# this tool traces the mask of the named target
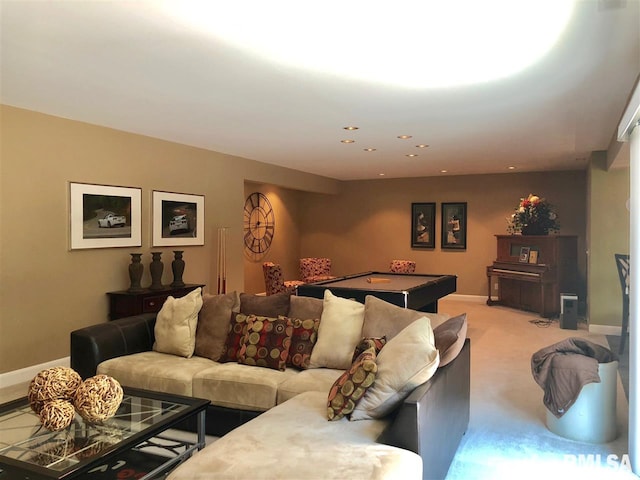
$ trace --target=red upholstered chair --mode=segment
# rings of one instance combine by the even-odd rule
[[[263,265],[263,269],[266,291],[266,295],[270,295],[283,292],[295,293],[295,286],[305,283],[297,280],[285,281],[283,279],[282,267],[278,264],[274,264],[273,262],[265,262]]]
[[[408,260],[392,260],[390,266],[390,271],[394,273],[414,273],[416,268],[416,262]]]
[[[332,279],[337,277],[331,275],[331,259],[327,258],[319,258],[309,257],[300,259],[300,277],[303,282],[306,283]]]

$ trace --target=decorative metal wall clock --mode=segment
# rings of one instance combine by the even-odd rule
[[[253,192],[246,198],[244,209],[244,245],[248,252],[253,255],[260,255],[265,253],[271,245],[275,232],[275,216],[274,211],[267,197],[263,194],[259,192]]]

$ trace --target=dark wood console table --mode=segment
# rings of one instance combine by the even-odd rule
[[[146,289],[141,292],[132,293],[125,290],[121,291],[107,292],[109,299],[109,319],[113,320],[124,317],[146,313],[155,313],[159,311],[167,298],[170,296],[177,298],[182,297],[200,286],[204,288],[205,284],[185,284],[185,287],[173,288],[169,286],[160,290],[154,290]]]
[[[560,314],[560,293],[576,293],[578,275],[577,262],[577,236],[561,235],[532,236],[516,235],[497,235],[497,258],[493,265],[487,267],[488,287],[487,305],[498,304],[524,310],[537,312],[544,317],[554,317]],[[497,280],[498,300],[492,299],[492,280]]]

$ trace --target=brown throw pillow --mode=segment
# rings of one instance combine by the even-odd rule
[[[238,355],[238,362],[243,364],[274,369],[283,371],[286,367],[286,363],[289,353],[293,328],[291,320],[287,317],[271,318],[250,315],[247,321],[246,333],[243,338]]]
[[[439,367],[445,366],[457,357],[463,347],[467,332],[467,319],[466,312],[458,316],[450,318],[432,330],[434,331],[435,345],[439,352],[440,358]]]
[[[291,339],[291,345],[287,361],[287,365],[301,369],[308,369],[312,351],[317,339],[317,334],[320,322],[320,318],[303,320],[298,318],[292,319],[293,331]]]
[[[353,354],[352,363],[366,350],[373,347],[375,350],[376,356],[382,348],[386,343],[386,337],[364,337],[356,347]]]
[[[282,292],[277,294],[267,296],[263,296],[244,293],[240,293],[240,312],[247,315],[251,314],[254,315],[276,318],[280,315],[287,316],[290,305],[290,294],[286,292]]]
[[[377,371],[375,347],[373,346],[359,355],[350,368],[339,377],[334,383],[330,390],[328,397],[327,407],[328,421],[338,420],[350,414],[358,403],[362,398],[369,387],[373,385]]]
[[[290,307],[288,315],[289,318],[306,319],[320,319],[323,311],[323,299],[319,298],[308,297],[292,295],[290,298]]]
[[[223,363],[230,362],[237,362],[239,352],[243,338],[246,334],[248,321],[249,316],[241,313],[232,312],[229,324],[228,325],[228,332],[223,350],[220,357],[219,362]]]
[[[213,295],[205,293],[203,296],[203,304],[198,316],[198,320],[195,343],[195,355],[217,361],[219,360],[224,348],[229,328],[229,323],[232,311],[238,311],[240,303],[238,294],[235,291],[227,294]]]
[[[364,320],[362,334],[363,337],[379,337],[386,336],[387,340],[391,340],[396,335],[404,328],[416,320],[426,315],[424,313],[394,305],[368,294],[365,298],[365,303]]]

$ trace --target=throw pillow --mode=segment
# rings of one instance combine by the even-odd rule
[[[247,330],[247,323],[249,316],[241,313],[232,312],[229,324],[228,325],[228,331],[223,350],[220,356],[219,362],[223,363],[230,362],[237,362],[240,348],[243,338],[246,334]]]
[[[362,337],[379,337],[386,336],[387,340],[391,340],[396,335],[404,328],[416,320],[426,315],[424,313],[394,305],[371,295],[366,295],[365,302],[364,319]]]
[[[381,418],[387,415],[393,410],[418,386],[429,380],[436,371],[439,360],[438,351],[434,344],[434,336],[428,318],[424,317],[412,323],[387,342],[378,355],[376,361],[378,370],[375,382],[352,412],[350,419],[355,420]]]
[[[365,393],[374,383],[377,371],[375,346],[372,343],[371,347],[360,354],[353,363],[349,369],[345,372],[335,381],[330,390],[328,397],[327,408],[328,418],[330,421],[337,420],[352,413],[358,403],[363,397]]]
[[[321,317],[323,306],[323,299],[293,295],[290,298],[290,308],[287,316],[290,318],[307,319],[320,319]]]
[[[261,316],[276,318],[280,315],[286,316],[288,314],[290,305],[290,293],[282,292],[277,294],[266,296],[256,295],[244,293],[240,293],[240,312],[247,315],[251,314]]]
[[[243,337],[238,355],[238,362],[243,364],[270,368],[283,371],[285,369],[291,343],[291,338],[293,327],[290,319],[286,317],[272,318],[255,316],[251,315],[247,320],[246,333]]]
[[[317,334],[320,322],[320,319],[308,319],[304,320],[297,318],[291,319],[293,328],[291,340],[291,345],[287,361],[287,365],[301,369],[305,369],[309,368],[311,354],[317,339]]]
[[[434,328],[435,345],[439,352],[440,360],[439,367],[443,367],[455,359],[462,349],[467,335],[467,317],[465,312],[461,315],[451,318],[440,325]]]
[[[203,302],[200,286],[188,294],[180,298],[168,297],[157,315],[154,329],[155,339],[153,350],[162,353],[177,355],[188,358],[193,355],[195,347],[195,339],[198,317]]]
[[[238,294],[235,291],[230,293],[217,295],[203,294],[203,304],[198,316],[195,344],[195,355],[217,361],[219,360],[223,350],[228,333],[230,319],[232,311],[238,311],[240,303]]]
[[[366,337],[361,340],[356,347],[353,354],[352,361],[353,363],[358,357],[358,356],[368,349],[370,348],[374,348],[376,355],[379,353],[382,348],[386,343],[386,337]]]
[[[334,296],[329,290],[325,290],[323,304],[323,310],[318,331],[318,338],[310,359],[310,368],[317,368],[321,367],[345,370],[350,367],[353,352],[362,336],[362,327],[364,316],[364,305],[356,301]]]

